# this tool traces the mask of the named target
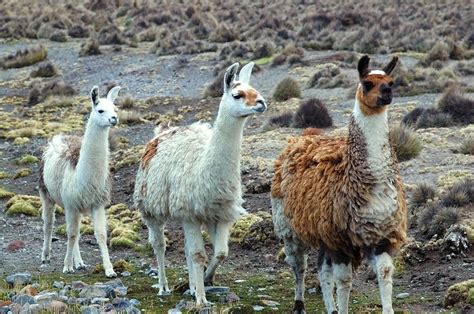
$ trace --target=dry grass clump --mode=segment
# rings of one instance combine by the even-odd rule
[[[290,127],[293,120],[293,113],[291,112],[284,112],[284,113],[270,117],[268,121],[268,127],[266,128],[270,128],[272,129],[276,127]]]
[[[453,120],[451,115],[446,113],[440,112],[434,108],[429,108],[424,110],[418,118],[415,125],[415,129],[428,128],[432,128],[449,127],[453,124]]]
[[[20,50],[13,54],[5,57],[0,61],[1,66],[5,69],[12,68],[18,68],[28,66],[43,61],[47,56],[47,49],[42,45],[38,45],[30,48],[27,48]]]
[[[466,179],[450,187],[442,197],[440,201],[443,206],[450,207],[460,207],[472,204],[474,201],[474,180],[470,179]]]
[[[57,30],[52,34],[51,35],[49,38],[51,41],[60,42],[66,42],[68,39],[66,31],[61,30]]]
[[[449,46],[445,42],[439,41],[432,47],[423,60],[422,59],[423,64],[428,65],[434,62],[435,61],[447,61],[449,58],[450,54],[450,50]]]
[[[474,136],[472,135],[471,135],[464,139],[458,151],[463,154],[474,155]]]
[[[401,124],[397,126],[392,126],[389,131],[389,137],[391,146],[394,148],[398,161],[402,162],[409,160],[418,156],[421,151],[422,147],[422,143],[415,133],[409,128]]]
[[[411,201],[411,205],[415,207],[419,207],[426,204],[429,200],[434,200],[434,199],[436,195],[436,191],[435,187],[429,184],[425,183],[419,183],[415,188],[412,193]]]
[[[330,116],[325,104],[320,100],[315,98],[312,98],[302,102],[293,117],[293,126],[299,128],[307,128],[311,127],[316,128],[322,128],[331,127],[333,123],[331,116]]]
[[[402,119],[402,123],[407,126],[414,127],[415,127],[417,122],[419,118],[423,113],[426,109],[421,107],[416,107],[405,115]]]
[[[117,106],[122,109],[129,109],[133,108],[135,104],[135,100],[129,95],[127,95],[123,97],[120,97],[117,103]]]
[[[85,38],[89,37],[89,33],[90,34],[88,29],[80,24],[74,24],[68,31],[68,35],[73,38]]]
[[[457,86],[452,86],[448,88],[439,100],[437,105],[438,105],[439,110],[447,114],[451,115],[454,120],[461,123],[466,124],[470,124],[474,123],[474,100],[468,98],[464,96],[462,90]]]
[[[225,72],[221,72],[211,84],[207,86],[205,91],[204,93],[205,97],[214,97],[212,98],[221,97],[223,94],[223,86],[224,76]]]
[[[407,69],[403,67],[396,70],[394,74],[394,85],[397,95],[402,96],[411,96],[426,93],[440,93],[450,86],[458,83],[459,78],[453,70],[449,68],[436,69],[432,67],[426,68],[418,67],[407,70]],[[432,65],[433,67],[436,63],[435,61]],[[442,61],[439,65],[443,66]]]
[[[120,123],[127,124],[135,124],[143,122],[143,120],[140,115],[140,114],[134,111],[119,111],[119,113],[118,114]]]
[[[52,77],[58,74],[57,68],[55,66],[52,62],[49,61],[44,63],[40,64],[38,68],[34,70],[30,73],[30,77]]]
[[[347,76],[342,73],[339,67],[334,64],[330,63],[329,64],[325,64],[322,68],[315,72],[309,81],[308,84],[309,87],[329,88],[342,87],[348,87],[352,85],[352,83],[347,77]]]
[[[470,60],[472,61],[462,61],[456,64],[456,72],[464,76],[470,75],[474,75],[474,60]]]
[[[79,52],[79,56],[81,57],[95,55],[99,55],[102,53],[99,47],[99,43],[97,39],[89,39],[89,40],[81,44],[81,48]]]
[[[272,42],[268,41],[264,41],[261,43],[259,43],[253,53],[253,59],[259,59],[269,57],[273,55],[275,51],[275,46]]]
[[[33,86],[33,87],[30,91],[28,101],[28,105],[32,106],[37,104],[45,100],[49,96],[55,95],[56,96],[71,96],[77,93],[72,86],[68,84],[63,81],[59,80],[59,81],[48,82],[42,85]]]
[[[301,93],[300,88],[297,81],[289,77],[288,77],[280,81],[275,90],[273,94],[273,98],[278,101],[285,101],[291,98],[299,98],[301,97]]]

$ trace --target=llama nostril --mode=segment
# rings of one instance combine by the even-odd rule
[[[117,117],[111,117],[109,120],[109,121],[112,125],[116,125],[118,121]]]

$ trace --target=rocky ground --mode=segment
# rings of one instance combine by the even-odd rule
[[[220,99],[203,97],[206,86],[213,81],[213,52],[194,55],[157,57],[149,53],[146,44],[136,48],[125,47],[119,52],[106,45],[101,56],[78,57],[80,42],[72,40],[66,43],[23,41],[0,44],[2,56],[24,47],[42,44],[48,49],[48,57],[59,69],[59,77],[77,91],[73,96],[51,96],[34,106],[28,105],[28,93],[36,80],[28,75],[35,66],[0,71],[0,185],[1,189],[0,212],[0,274],[5,280],[0,283],[0,313],[10,301],[18,305],[9,305],[11,309],[65,309],[86,313],[111,310],[144,311],[160,313],[173,308],[185,312],[192,307],[192,298],[175,290],[170,297],[159,297],[151,287],[157,280],[154,271],[149,271],[153,261],[150,247],[146,244],[147,230],[142,226],[138,213],[131,210],[134,179],[143,145],[149,140],[156,123],[170,121],[180,126],[199,120],[213,122]],[[271,116],[299,108],[300,99],[294,98],[279,102],[271,97],[277,83],[288,75],[296,79],[302,88],[302,98],[317,97],[325,102],[335,125],[325,130],[329,135],[344,134],[353,104],[351,92],[357,77],[355,67],[336,60],[340,52],[332,51],[312,52],[306,51],[304,64],[293,66],[286,64],[273,67],[264,59],[259,66],[261,70],[253,76],[251,84],[269,100],[269,110],[262,115],[251,117],[247,124],[242,152],[242,166],[245,206],[249,213],[233,230],[229,258],[219,270],[216,283],[224,287],[209,298],[216,303],[214,310],[244,313],[255,311],[272,312],[287,312],[292,307],[293,279],[289,268],[282,260],[280,250],[283,245],[274,237],[271,225],[269,191],[274,159],[285,145],[289,136],[301,134],[301,129],[286,127],[269,127],[267,121]],[[111,163],[113,179],[112,207],[108,209],[110,248],[111,259],[121,268],[119,279],[110,282],[95,265],[100,264],[100,253],[91,231],[90,220],[84,220],[80,244],[84,261],[92,266],[75,274],[61,274],[62,262],[65,252],[64,217],[58,208],[51,264],[41,266],[42,226],[38,201],[38,161],[48,137],[60,132],[81,133],[89,109],[88,92],[97,83],[105,93],[105,86],[111,82],[122,85],[134,104],[120,111],[134,112],[138,117],[133,119],[122,116],[122,122],[113,131],[114,144]],[[445,238],[427,240],[419,237],[414,209],[411,209],[410,242],[397,259],[397,269],[394,281],[395,309],[401,312],[443,312],[446,306],[454,306],[454,310],[468,312],[474,310],[468,302],[446,302],[446,290],[452,285],[473,278],[474,254],[471,248],[459,249]],[[424,146],[419,156],[400,165],[408,197],[418,183],[427,182],[434,184],[440,195],[456,182],[473,176],[474,156],[454,152],[463,140],[474,134],[473,125],[454,125],[449,127],[420,129],[416,131]],[[354,290],[351,296],[351,311],[378,312],[380,308],[376,279],[365,263],[355,276]],[[172,221],[167,228],[167,264],[171,286],[184,282],[186,277],[181,227]],[[395,98],[389,114],[391,125],[398,124],[406,113],[416,107],[433,107],[441,94],[429,93],[401,97],[395,90]],[[333,88],[307,87],[311,76],[328,63],[338,64],[349,84]],[[316,254],[310,254],[307,284],[307,307],[310,312],[323,310],[323,306],[316,275]],[[462,210],[462,224],[474,229],[472,203]],[[405,68],[414,67],[423,56],[409,53],[400,55]],[[451,289],[462,296],[472,294],[472,282]],[[8,276],[19,272],[29,272],[24,282],[10,283]],[[472,90],[474,83],[472,74],[460,80]],[[388,62],[388,55],[372,55],[375,61]],[[450,61],[447,67],[454,68],[457,63]]]

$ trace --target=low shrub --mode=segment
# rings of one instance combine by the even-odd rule
[[[7,56],[0,61],[1,66],[5,69],[12,68],[18,68],[32,65],[39,62],[43,61],[47,56],[47,49],[42,45],[38,45],[30,48],[26,48],[22,50],[19,50],[14,54]]]
[[[421,151],[422,147],[422,143],[415,133],[409,128],[403,125],[398,125],[390,128],[389,135],[390,142],[395,151],[398,161],[402,162],[409,160],[418,156]]]
[[[38,68],[32,71],[30,74],[31,77],[52,77],[58,74],[57,68],[52,63],[48,61],[48,62],[40,64]]]
[[[273,94],[273,98],[278,101],[283,101],[287,100],[291,98],[299,98],[301,97],[301,93],[300,88],[297,81],[289,77],[288,77],[280,81],[275,90]]]
[[[325,104],[321,100],[314,98],[312,98],[302,102],[293,117],[293,126],[299,128],[309,128],[307,127],[322,128],[331,127],[333,123],[331,116],[330,116]]]
[[[436,194],[436,190],[435,187],[426,183],[421,183],[417,185],[413,191],[411,199],[411,204],[415,207],[419,207],[426,204],[429,200],[433,200]]]
[[[451,115],[454,120],[461,123],[466,124],[470,124],[474,123],[474,100],[468,98],[463,95],[463,91],[458,86],[454,85],[446,90],[438,102],[438,106],[439,110],[447,114]]]

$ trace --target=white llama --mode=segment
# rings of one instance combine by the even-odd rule
[[[54,222],[54,207],[56,203],[65,209],[67,232],[67,249],[64,264],[63,272],[68,273],[85,266],[79,250],[80,224],[82,215],[91,214],[94,227],[94,233],[101,251],[104,269],[106,276],[112,277],[116,276],[110,261],[107,245],[106,214],[104,207],[110,203],[111,183],[109,172],[109,129],[118,123],[116,108],[113,103],[119,93],[120,87],[116,86],[110,90],[106,98],[99,98],[99,88],[95,85],[91,91],[92,109],[83,138],[75,136],[69,136],[61,134],[53,137],[44,153],[40,169],[39,192],[43,209],[44,231],[44,241],[42,253],[42,262],[45,263],[50,261],[52,230]]]
[[[204,282],[211,282],[218,266],[228,254],[228,242],[231,226],[244,211],[242,207],[240,165],[240,155],[244,124],[249,116],[266,111],[266,103],[260,94],[248,84],[254,63],[248,64],[242,68],[237,79],[238,62],[227,69],[224,79],[224,93],[219,106],[219,110],[213,130],[208,124],[196,123],[186,127],[162,129],[146,146],[137,175],[134,196],[135,206],[141,210],[145,222],[149,229],[151,242],[153,246],[159,266],[159,295],[169,293],[165,270],[164,257],[165,249],[164,228],[167,218],[173,218],[183,223],[185,236],[185,248],[189,277],[190,292],[195,295],[197,307],[207,303],[204,288]],[[201,232],[201,226],[206,226],[213,245],[213,256],[208,265],[208,261]]]

